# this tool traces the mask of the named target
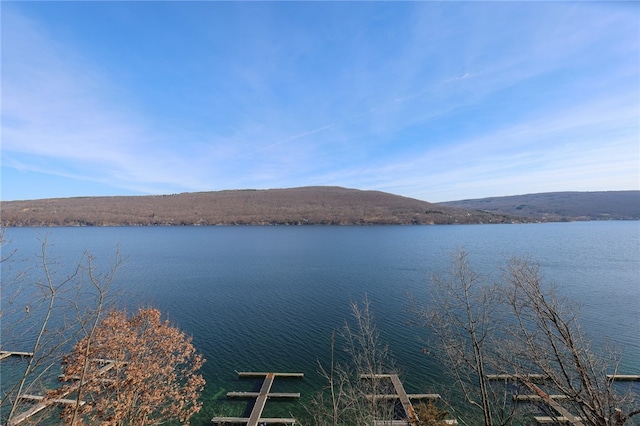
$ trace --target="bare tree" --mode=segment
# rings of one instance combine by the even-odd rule
[[[328,366],[319,363],[319,372],[326,381],[325,389],[312,399],[309,411],[316,425],[372,425],[377,420],[392,419],[393,409],[382,400],[374,398],[373,395],[390,393],[390,386],[375,376],[379,374],[396,372],[394,363],[387,346],[382,343],[374,319],[369,300],[365,299],[361,307],[358,303],[351,303],[352,322],[345,321],[343,328],[336,333],[332,333],[331,342],[331,359]],[[336,341],[344,351],[336,352]]]
[[[433,285],[430,289],[430,299],[427,305],[414,304],[414,308],[423,325],[427,326],[433,333],[436,338],[432,352],[450,371],[465,401],[480,410],[483,426],[511,424],[515,415],[515,409],[503,387],[495,387],[487,378],[487,374],[494,372],[499,368],[494,355],[494,336],[501,323],[500,306],[500,293],[497,287],[471,267],[467,253],[463,250],[459,250],[452,255],[451,267],[446,275],[433,277]]]
[[[65,348],[77,337],[83,323],[98,314],[104,302],[107,290],[119,265],[118,255],[112,269],[104,275],[97,276],[92,257],[86,253],[74,268],[64,273],[64,267],[48,256],[48,238],[41,239],[41,252],[37,267],[28,267],[9,278],[3,272],[2,287],[2,302],[0,311],[3,321],[1,341],[4,350],[25,350],[24,346],[17,348],[12,346],[28,344],[31,355],[13,384],[3,390],[0,406],[3,412],[2,420],[11,424],[25,402],[21,396],[28,392],[36,393],[45,388],[53,373],[52,369],[60,364]],[[100,303],[94,304],[92,299],[92,291],[87,291],[82,281],[85,274],[90,277],[93,289],[100,294]],[[10,367],[19,370],[20,366],[14,365]],[[6,368],[3,364],[2,369],[7,372]],[[8,260],[6,256],[1,261]]]
[[[3,424],[12,425],[22,423],[35,424],[52,415],[53,400],[71,396],[62,412],[64,422],[74,426],[99,419],[107,424],[153,424],[159,419],[175,418],[183,423],[201,407],[197,399],[204,383],[202,376],[195,373],[203,363],[202,357],[196,353],[189,338],[160,318],[159,312],[151,309],[142,311],[128,321],[124,313],[103,316],[110,306],[107,296],[121,261],[118,252],[111,268],[104,271],[97,270],[94,257],[85,252],[81,260],[70,270],[48,255],[49,244],[46,237],[41,240],[41,254],[36,265],[29,258],[27,263],[20,263],[13,252],[2,256],[3,270],[0,311],[3,320],[1,342],[4,350],[30,350],[32,355],[23,363],[2,361],[3,379],[11,375],[13,383],[4,387],[0,406]],[[61,386],[55,383],[56,369],[63,361],[67,362],[65,370],[71,384]],[[44,395],[42,401],[27,408],[26,393]],[[100,366],[97,357],[114,359],[120,362]],[[18,272],[9,277],[8,271],[17,266]],[[0,233],[0,243],[5,245],[4,233]],[[72,347],[74,351],[66,357],[62,356]]]
[[[198,372],[204,362],[202,356],[197,354],[190,338],[166,320],[162,321],[159,310],[149,308],[140,310],[129,319],[124,311],[112,311],[86,336],[76,344],[71,354],[65,358],[64,377],[81,382],[82,386],[72,383],[49,395],[53,398],[71,391],[76,392],[78,403],[65,409],[61,415],[66,422],[74,424],[145,425],[158,424],[168,420],[177,420],[187,425],[189,418],[200,410],[201,402],[197,400],[204,386],[204,379]]]
[[[621,425],[640,413],[631,392],[618,393],[615,386],[606,376],[617,372],[619,360],[613,353],[595,353],[579,326],[576,309],[569,301],[559,298],[553,289],[545,290],[539,271],[539,266],[527,259],[512,259],[505,270],[500,282],[493,284],[470,266],[467,253],[461,250],[453,255],[451,270],[445,277],[434,277],[433,297],[428,305],[417,306],[416,310],[423,323],[431,329],[438,343],[435,353],[451,371],[466,401],[481,410],[484,426],[511,424],[521,420],[525,412],[521,405],[512,402],[512,395],[522,388],[536,389],[527,375],[532,373],[548,379],[544,384],[546,391],[563,396],[565,405],[587,425]],[[505,374],[518,379],[514,382],[492,382],[487,379],[488,374]]]
[[[508,334],[509,348],[516,356],[510,359],[523,360],[518,366],[513,364],[513,368],[534,370],[548,378],[546,385],[554,392],[565,396],[567,405],[580,417],[583,424],[595,426],[624,424],[640,412],[631,392],[618,393],[612,381],[607,378],[607,374],[614,374],[618,372],[619,358],[614,352],[594,353],[578,322],[577,311],[570,302],[558,296],[554,288],[544,289],[539,270],[539,265],[527,259],[513,258],[505,269],[504,292],[516,324]]]
[[[118,253],[113,269],[98,276],[95,269],[92,256],[88,255],[88,277],[93,290],[93,300],[83,305],[75,304],[80,332],[83,337],[84,349],[82,360],[82,369],[79,376],[77,394],[71,417],[70,424],[74,425],[79,415],[79,409],[82,395],[86,381],[91,360],[90,356],[90,352],[96,330],[101,320],[106,307],[106,300],[107,292],[118,268],[120,257]]]

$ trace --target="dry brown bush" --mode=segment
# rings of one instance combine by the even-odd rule
[[[67,378],[80,380],[81,387],[77,392],[77,401],[86,401],[84,405],[77,404],[66,407],[62,414],[64,421],[70,424],[149,425],[175,419],[187,425],[189,418],[200,410],[201,404],[198,399],[205,383],[203,377],[198,373],[205,360],[197,353],[189,338],[166,320],[162,320],[159,310],[149,308],[140,310],[128,319],[125,311],[114,311],[102,320],[92,336],[87,336],[76,344],[73,351],[65,360],[64,374]],[[105,373],[99,374],[106,361],[113,362],[114,367]],[[49,395],[54,398],[56,393],[64,393],[69,384]]]

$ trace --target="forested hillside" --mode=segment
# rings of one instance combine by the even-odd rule
[[[286,189],[254,190],[236,190],[151,196],[84,197],[2,202],[2,225],[7,226],[98,226],[121,225],[212,225],[337,224],[341,225],[364,224],[444,224],[467,223],[508,223],[519,220],[508,216],[482,212],[470,212],[460,209],[377,191],[365,191],[335,187],[305,187]]]
[[[235,190],[150,196],[81,197],[2,202],[2,226],[108,226],[131,225],[273,225],[334,224],[341,225],[392,224],[447,224],[506,223],[577,220],[640,219],[640,191],[584,192],[549,193],[455,201],[437,204],[378,191],[366,191],[336,187],[303,187],[299,188],[259,190]]]

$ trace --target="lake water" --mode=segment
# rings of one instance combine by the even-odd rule
[[[499,276],[499,269],[511,256],[528,256],[540,263],[544,279],[557,284],[562,294],[581,304],[582,326],[598,346],[608,339],[623,350],[622,372],[640,374],[640,222],[579,222],[571,223],[504,225],[327,227],[125,227],[99,228],[7,229],[5,239],[12,242],[2,250],[17,249],[16,255],[3,265],[3,281],[24,264],[21,259],[34,259],[39,250],[38,239],[48,234],[49,255],[63,265],[75,265],[86,249],[94,255],[99,266],[108,268],[118,245],[124,261],[114,286],[124,292],[123,304],[130,310],[149,305],[156,306],[189,335],[207,360],[204,371],[207,382],[204,411],[193,424],[205,424],[214,415],[241,415],[246,403],[227,402],[223,393],[232,390],[250,390],[256,382],[237,379],[235,371],[304,371],[305,380],[285,383],[286,391],[301,391],[304,399],[320,388],[316,361],[329,358],[331,331],[339,327],[349,315],[349,302],[362,300],[367,294],[384,342],[388,343],[403,373],[402,377],[408,392],[438,392],[444,378],[435,359],[422,353],[428,332],[411,324],[413,317],[407,306],[407,293],[426,300],[432,275],[444,272],[450,264],[450,254],[464,247],[477,270]],[[300,403],[268,403],[266,415],[290,410],[298,416]]]

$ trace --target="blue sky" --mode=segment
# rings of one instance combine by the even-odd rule
[[[1,126],[1,200],[81,196],[158,194],[250,188],[256,189],[324,185],[380,190],[433,202],[540,192],[640,189],[640,4],[633,2],[137,2],[1,2],[2,117]]]

